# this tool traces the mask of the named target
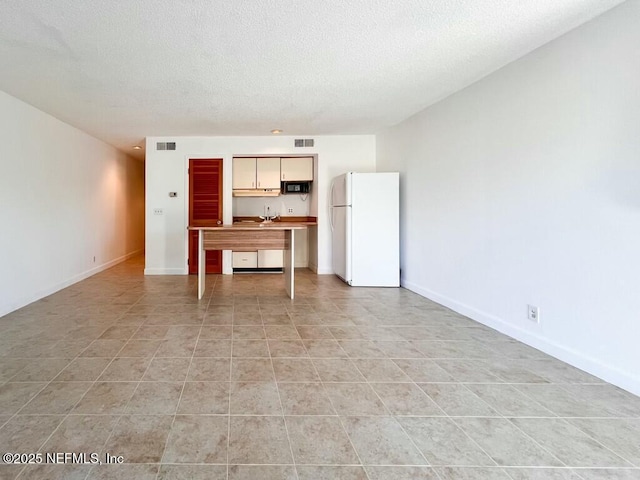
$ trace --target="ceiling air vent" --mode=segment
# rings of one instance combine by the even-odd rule
[[[176,143],[174,142],[157,142],[157,150],[176,150]]]
[[[314,145],[314,139],[295,139],[294,142],[294,147],[313,147]]]

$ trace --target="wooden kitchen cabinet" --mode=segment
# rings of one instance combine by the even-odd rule
[[[239,157],[237,158],[233,158],[233,177],[232,181],[233,189],[256,189],[256,158],[247,158]]]
[[[280,179],[283,181],[313,181],[313,157],[282,157],[280,163],[281,174]]]
[[[265,157],[256,159],[256,168],[257,188],[262,189],[280,189],[280,167],[281,159],[278,157]]]

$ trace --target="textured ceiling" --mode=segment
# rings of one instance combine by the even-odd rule
[[[295,135],[374,133],[400,121],[616,5],[623,0],[252,0],[248,1],[174,0],[98,1],[94,0],[1,0],[0,9],[0,89],[135,156],[130,147],[148,136],[177,135],[267,135],[273,127]]]

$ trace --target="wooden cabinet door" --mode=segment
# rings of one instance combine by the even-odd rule
[[[288,157],[290,158],[283,157],[281,160],[281,181],[313,181],[313,157]]]
[[[256,158],[244,158],[241,157],[237,158],[233,158],[233,177],[232,181],[233,189],[253,189],[257,188],[256,183]]]
[[[262,189],[280,189],[280,157],[266,157],[264,158],[257,158],[257,188]]]

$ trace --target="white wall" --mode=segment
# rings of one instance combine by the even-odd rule
[[[640,320],[638,305],[640,294],[640,172],[640,1],[628,2],[426,110],[377,137],[378,170],[401,170],[402,283],[407,287],[640,395]],[[542,311],[540,325],[526,319],[526,304],[538,305]]]
[[[350,170],[359,171],[375,171],[375,137],[371,135],[346,135],[342,136],[314,136],[315,148],[294,148],[294,138],[310,138],[285,136],[222,137],[148,137],[146,144],[146,274],[187,274],[187,260],[188,186],[187,167],[189,158],[223,158],[223,210],[225,223],[232,223],[232,157],[244,155],[317,155],[317,170],[314,182],[315,195],[310,204],[309,215],[318,216],[317,243],[317,253],[312,247],[309,258],[310,267],[322,274],[332,273],[331,260],[331,238],[328,217],[328,199],[330,183],[333,177]],[[176,141],[176,151],[156,151],[156,142]],[[223,260],[223,273],[231,273],[231,255],[226,251]],[[153,215],[153,208],[163,208],[164,215]],[[179,197],[171,198],[167,195],[171,191],[177,191]]]
[[[306,216],[310,215],[311,195],[286,194],[275,197],[233,197],[233,216],[260,216],[264,214],[264,206],[270,207],[272,215],[278,214],[282,216]],[[294,213],[288,213],[288,208],[292,208]]]
[[[119,152],[114,148],[0,91],[0,316],[91,275],[142,249],[144,244],[144,164]]]

